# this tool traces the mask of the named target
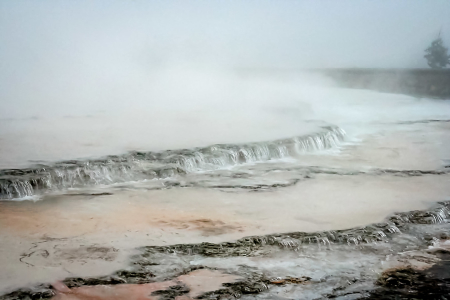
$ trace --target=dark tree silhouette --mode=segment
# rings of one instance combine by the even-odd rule
[[[442,39],[439,34],[439,37],[431,43],[430,47],[429,47],[425,50],[426,54],[424,57],[427,59],[428,64],[431,68],[436,69],[445,68],[447,64],[450,64],[450,57],[447,53],[449,49],[445,47]]]

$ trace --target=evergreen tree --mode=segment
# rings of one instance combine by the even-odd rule
[[[442,39],[439,34],[439,36],[437,39],[433,41],[430,47],[429,47],[425,50],[426,54],[424,57],[427,59],[428,64],[431,68],[436,69],[445,68],[447,64],[450,64],[450,57],[447,53],[449,49],[445,47]]]

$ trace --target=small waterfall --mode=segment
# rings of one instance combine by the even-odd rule
[[[335,146],[345,138],[345,132],[338,127],[327,126],[323,127],[323,131],[309,135],[272,141],[243,144],[222,144],[201,148],[161,151],[163,152],[133,152],[118,156],[109,156],[103,159],[80,161],[66,161],[57,163],[51,166],[39,166],[27,169],[14,169],[0,170],[0,199],[8,199],[21,198],[34,195],[40,191],[64,189],[68,188],[125,182],[135,180],[161,179],[194,172],[212,170],[247,163],[261,162],[289,157],[294,157],[303,153],[331,148]]]

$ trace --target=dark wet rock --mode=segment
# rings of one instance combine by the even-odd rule
[[[64,279],[63,282],[66,286],[70,288],[84,286],[105,285],[110,285],[126,283],[126,280],[122,278],[118,277],[108,276],[103,276],[105,277],[93,278],[78,278],[80,277],[68,278]]]
[[[128,283],[129,284],[141,284],[153,282],[155,277],[152,273],[148,272],[141,272],[124,270],[120,270],[110,276],[95,277],[79,278],[66,278],[63,282],[68,288],[84,286],[103,285],[111,285]]]
[[[38,286],[33,289],[20,289],[2,296],[0,296],[0,300],[38,300],[51,299],[55,294],[55,292],[51,289],[50,285],[41,285],[39,286]]]
[[[295,179],[285,183],[264,184],[242,185],[209,185],[208,187],[212,188],[223,189],[240,189],[252,191],[259,191],[268,190],[296,185],[300,180],[301,179]]]
[[[224,286],[230,288],[227,290],[231,291],[230,295],[245,294],[257,294],[268,289],[267,281],[259,280],[244,280],[246,281],[241,281],[234,283],[225,283]]]
[[[77,193],[65,194],[65,196],[88,196],[86,197],[95,196],[103,196],[114,195],[111,193],[107,192],[103,192],[101,193]]]
[[[133,262],[134,265],[139,265],[141,267],[151,266],[155,266],[160,265],[160,264],[154,261],[151,261],[144,257],[138,256],[140,259]]]
[[[440,234],[440,239],[444,240],[449,239],[450,239],[450,235],[448,233],[444,232]]]
[[[371,291],[369,296],[360,299],[437,299],[450,299],[450,253],[440,254],[441,260],[428,269],[424,270],[419,270],[408,267],[388,270],[381,275],[377,283],[381,288]]]
[[[410,177],[414,176],[433,175],[442,175],[450,173],[450,170],[445,169],[441,170],[404,170],[384,169],[377,169],[368,173],[381,174],[390,174],[399,176]]]
[[[131,271],[123,270],[115,273],[114,276],[123,279],[128,283],[139,284],[152,282],[155,275],[148,272],[137,272]]]
[[[390,270],[385,271],[379,279],[378,278],[377,284],[384,287],[389,288],[397,288],[395,289],[404,288],[407,286],[411,286],[419,280],[425,280],[425,275],[409,267],[404,267],[406,268],[401,268]]]
[[[184,285],[175,285],[177,286],[172,286],[165,290],[161,290],[153,292],[152,292],[151,296],[159,296],[158,300],[170,300],[174,299],[178,296],[181,296],[186,294],[190,292],[189,288]]]
[[[294,284],[302,284],[307,282],[311,280],[311,278],[306,276],[302,276],[304,277],[295,277],[277,278],[272,279],[268,282],[271,284],[277,285]]]
[[[260,273],[250,270],[247,266],[242,266],[237,274],[245,279],[235,282],[231,283],[224,283],[223,288],[215,291],[206,293],[199,296],[198,299],[230,299],[230,297],[235,298],[240,298],[241,295],[248,294],[258,294],[269,289],[269,280]]]
[[[165,253],[169,253],[186,254],[190,255],[195,254],[212,257],[241,256],[247,256],[251,255],[260,248],[261,244],[257,240],[250,238],[242,239],[235,242],[229,242],[217,244],[213,243],[189,244],[182,244],[170,246],[152,246],[142,247],[141,249],[144,253],[143,257],[149,256],[156,252]]]
[[[449,201],[445,202],[439,202],[440,205],[433,209],[425,211],[414,211],[406,213],[399,213],[389,218],[390,221],[400,223],[426,224],[435,224],[445,222],[446,218],[448,218],[450,211],[450,202]]]

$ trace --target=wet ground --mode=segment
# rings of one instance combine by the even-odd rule
[[[341,90],[333,99],[321,88],[310,95],[315,100],[298,107],[265,108],[276,115],[256,113],[249,122],[244,114],[241,120],[247,127],[235,124],[225,136],[210,133],[204,125],[214,119],[212,115],[196,124],[192,116],[178,124],[191,123],[188,132],[200,127],[199,142],[175,128],[168,128],[183,138],[161,141],[162,149],[175,148],[188,142],[200,148],[146,152],[133,151],[129,154],[54,163],[45,155],[66,159],[61,154],[89,153],[101,156],[113,148],[118,152],[146,147],[164,136],[156,130],[144,144],[120,129],[120,121],[115,127],[99,129],[98,144],[81,143],[84,135],[59,135],[48,128],[52,122],[43,121],[33,133],[24,122],[18,129],[24,135],[22,141],[7,130],[0,138],[15,141],[0,149],[0,153],[5,159],[1,172],[0,231],[0,299],[240,299],[445,299],[449,291],[448,276],[450,175],[450,119],[447,102],[362,91]],[[311,120],[296,122],[297,113],[303,109],[313,113]],[[45,151],[46,138],[61,142],[51,151]],[[228,142],[237,132],[241,133],[235,144],[210,145],[206,143]],[[229,110],[215,126],[222,128],[232,114]],[[109,144],[99,137],[108,130],[115,144]],[[37,165],[19,164],[31,153]],[[269,120],[263,127],[252,127],[247,134],[242,129]],[[284,121],[277,130],[264,131],[275,126],[281,117]],[[78,121],[68,117],[67,126]],[[23,152],[17,151],[24,143],[28,145]],[[299,136],[278,136],[280,132]],[[288,87],[281,83],[280,91]],[[198,112],[195,116],[208,115]]]
[[[154,299],[191,299],[195,298],[220,299],[316,299],[327,298],[354,299],[365,297],[420,297],[433,290],[429,285],[438,285],[445,294],[448,277],[444,271],[448,242],[448,203],[436,204],[450,198],[450,171],[445,156],[450,138],[450,122],[429,121],[397,124],[394,131],[385,125],[375,134],[360,136],[361,142],[345,142],[338,153],[333,150],[300,156],[295,165],[290,160],[238,166],[229,169],[190,174],[145,182],[67,190],[65,194],[47,194],[39,201],[0,201],[1,255],[1,290],[7,294],[4,299],[126,299]],[[416,213],[398,213],[412,210],[422,210]],[[410,286],[418,287],[410,292],[404,292]]]
[[[444,299],[450,290],[448,262],[450,255],[449,214],[450,202],[443,202],[428,210],[394,214],[383,222],[353,229],[306,233],[298,232],[247,237],[232,242],[187,244],[139,247],[137,252],[131,256],[128,267],[106,276],[70,277],[52,283],[19,290],[3,296],[3,299],[233,299],[331,299]],[[97,248],[85,250],[99,253],[102,249]]]

